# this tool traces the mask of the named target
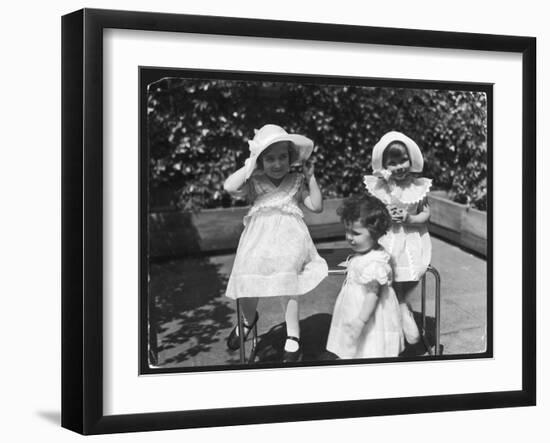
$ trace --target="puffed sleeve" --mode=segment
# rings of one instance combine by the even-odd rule
[[[230,192],[230,194],[233,198],[237,198],[246,199],[250,205],[254,202],[256,195],[256,184],[255,186],[256,181],[254,176],[251,176],[238,190]]]
[[[372,284],[385,285],[391,282],[391,267],[387,261],[377,260],[368,263],[363,267],[358,274],[358,283],[366,285]]]

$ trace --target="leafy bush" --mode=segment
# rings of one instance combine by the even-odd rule
[[[371,172],[370,164],[372,147],[383,134],[391,129],[401,131],[417,141],[425,157],[424,176],[433,178],[435,187],[449,191],[453,199],[486,210],[487,178],[487,110],[486,95],[480,92],[267,82],[167,78],[150,85],[148,96],[148,119],[150,158],[150,203],[152,207],[165,204],[188,209],[241,205],[246,202],[231,199],[222,189],[225,178],[243,164],[248,155],[247,139],[253,137],[253,129],[268,123],[279,124],[289,132],[302,133],[315,141],[316,175],[325,197],[340,197],[363,191],[362,176]]]

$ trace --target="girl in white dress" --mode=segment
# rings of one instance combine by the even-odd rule
[[[407,301],[427,269],[431,259],[431,242],[427,226],[430,215],[430,210],[426,196],[433,182],[429,179],[418,176],[423,170],[423,157],[419,147],[411,138],[397,131],[391,131],[384,135],[374,147],[372,157],[373,175],[365,176],[364,183],[368,192],[378,198],[388,206],[392,219],[392,226],[387,235],[379,240],[391,256],[394,275],[394,286],[400,305],[406,341],[412,344],[418,342],[420,338],[419,331]]]
[[[398,302],[392,286],[392,272],[389,255],[378,242],[379,238],[386,233],[392,223],[388,210],[380,200],[370,195],[359,198],[347,198],[338,212],[345,226],[346,238],[355,254],[349,257],[346,263],[347,269],[346,278],[335,304],[326,349],[342,359],[358,358],[397,357],[404,348],[404,339]]]
[[[249,141],[250,155],[244,166],[228,177],[224,184],[224,189],[234,195],[247,196],[252,206],[243,221],[245,227],[241,235],[226,292],[227,297],[241,300],[245,334],[247,335],[258,320],[257,306],[259,297],[281,296],[284,304],[287,335],[282,361],[293,362],[301,360],[298,296],[313,290],[328,274],[328,268],[324,259],[319,256],[304,221],[299,202],[312,212],[321,212],[323,207],[321,191],[315,178],[313,165],[305,165],[313,150],[313,141],[301,135],[288,133],[277,125],[268,124],[257,130],[253,139]],[[236,326],[227,339],[227,346],[234,351],[241,346]],[[289,167],[294,164],[304,164],[303,173],[291,173]]]

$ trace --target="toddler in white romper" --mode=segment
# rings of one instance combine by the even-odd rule
[[[343,207],[338,210],[346,229],[346,236],[351,248],[356,252],[346,261],[347,275],[335,304],[326,349],[342,359],[363,358],[397,357],[404,348],[404,340],[399,307],[395,292],[392,287],[392,270],[390,264],[390,255],[379,245],[378,240],[390,227],[391,219],[387,209],[383,203],[370,195],[360,198],[345,199]]]

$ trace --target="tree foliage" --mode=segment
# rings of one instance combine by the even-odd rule
[[[363,191],[362,176],[371,172],[370,164],[372,147],[386,131],[397,130],[407,134],[419,144],[425,157],[424,176],[433,178],[436,188],[447,190],[455,201],[472,204],[480,209],[486,209],[487,179],[487,110],[486,95],[482,92],[268,82],[167,78],[150,85],[148,93],[148,115],[151,205],[155,207],[167,195],[170,204],[184,209],[207,208],[245,204],[230,198],[222,191],[225,178],[243,164],[248,155],[247,139],[253,137],[254,129],[268,123],[279,124],[288,131],[306,135],[315,141],[314,157],[317,177],[325,197],[340,197]]]

